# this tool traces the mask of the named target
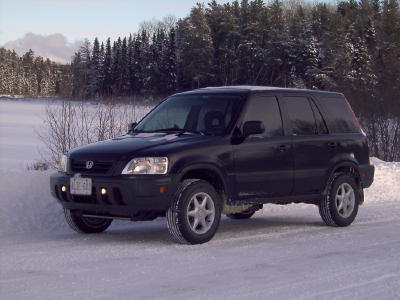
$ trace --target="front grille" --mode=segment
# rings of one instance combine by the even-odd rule
[[[86,168],[86,162],[89,160],[84,160],[72,159],[71,162],[71,169],[73,172],[86,174],[84,173],[87,173],[106,174],[111,168],[113,164],[113,161],[95,160],[93,160],[93,166],[89,169]]]

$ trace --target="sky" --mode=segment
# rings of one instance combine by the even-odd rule
[[[109,36],[113,38],[135,32],[142,21],[150,21],[154,19],[161,19],[168,15],[173,15],[179,18],[187,15],[196,2],[203,2],[196,0],[156,0],[152,1],[140,0],[0,0],[0,46],[6,43],[23,37],[28,32],[41,35],[48,35],[56,33],[60,33],[65,36],[70,43],[85,38],[93,39],[97,36],[103,41]],[[223,0],[219,2],[229,2]]]

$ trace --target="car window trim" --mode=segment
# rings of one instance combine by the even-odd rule
[[[323,114],[319,108],[313,96],[309,98],[310,103],[314,104],[317,110],[317,112],[314,111],[313,106],[312,104],[311,104],[311,108],[313,112],[316,124],[317,135],[320,135],[325,136],[330,134],[329,127],[328,129],[327,123],[323,115]],[[320,132],[319,127],[317,123],[317,119],[315,115],[315,114],[319,114],[321,116],[323,125],[325,126],[326,132],[327,133]]]

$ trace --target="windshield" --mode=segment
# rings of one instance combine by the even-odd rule
[[[174,96],[167,99],[147,115],[135,128],[135,132],[188,132],[212,135],[222,135],[231,123],[240,103],[241,96],[229,95],[209,95],[190,95]]]

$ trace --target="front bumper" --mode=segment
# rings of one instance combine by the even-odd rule
[[[104,215],[124,217],[131,217],[136,214],[141,212],[158,211],[163,212],[169,207],[172,197],[171,193],[174,191],[174,176],[166,175],[130,176],[116,176],[112,177],[94,176],[88,176],[82,175],[82,177],[88,177],[92,178],[92,194],[89,196],[79,196],[70,194],[70,178],[74,176],[59,172],[51,175],[50,180],[50,186],[52,195],[62,204],[64,208],[81,211],[85,213],[90,213],[98,215]],[[100,192],[102,188],[107,188],[107,194],[102,196]],[[62,192],[62,186],[66,186],[66,191]],[[162,194],[160,191],[160,187],[164,187]]]

